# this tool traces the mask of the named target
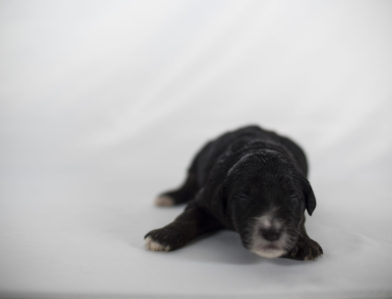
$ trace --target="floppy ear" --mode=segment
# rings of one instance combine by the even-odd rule
[[[316,207],[316,201],[314,193],[311,186],[309,182],[306,178],[304,178],[300,181],[302,181],[302,191],[304,196],[305,202],[305,206],[307,211],[309,215],[312,215],[313,212]]]

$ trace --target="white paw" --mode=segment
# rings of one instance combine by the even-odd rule
[[[154,251],[168,251],[170,250],[170,246],[165,246],[156,241],[154,241],[149,235],[145,240],[145,245],[146,249]]]
[[[172,206],[174,205],[174,201],[171,197],[167,196],[160,196],[156,198],[154,204],[157,206],[162,206],[160,207],[167,206]]]

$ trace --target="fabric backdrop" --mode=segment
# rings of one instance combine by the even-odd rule
[[[86,1],[0,1],[0,297],[108,298],[180,296],[194,298],[202,296],[290,298],[390,298],[392,294],[391,176],[392,124],[392,1]],[[234,232],[222,232],[173,253],[147,252],[143,245],[143,234],[170,221],[184,208],[160,209],[152,205],[153,198],[161,191],[178,185],[193,154],[208,138],[245,124],[258,124],[291,137],[304,147],[310,161],[310,179],[319,204],[307,223],[309,234],[323,246],[325,255],[315,262],[261,259],[244,249]]]

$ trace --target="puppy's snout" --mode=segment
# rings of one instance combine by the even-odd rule
[[[277,230],[273,229],[260,229],[260,233],[263,238],[268,241],[274,241],[278,240],[281,236],[281,232]]]

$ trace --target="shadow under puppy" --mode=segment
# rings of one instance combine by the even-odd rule
[[[151,231],[145,236],[146,248],[155,251],[170,251],[182,247],[202,235],[223,229],[229,229],[238,232],[245,248],[263,257],[270,258],[283,257],[301,260],[310,260],[320,256],[323,252],[319,244],[308,237],[305,228],[305,208],[310,216],[316,207],[315,197],[307,178],[308,167],[305,155],[299,146],[289,139],[256,126],[248,126],[222,135],[206,144],[195,156],[189,168],[185,182],[180,188],[162,194],[156,200],[157,206],[167,206],[188,203],[184,211],[171,223],[159,229]]]

